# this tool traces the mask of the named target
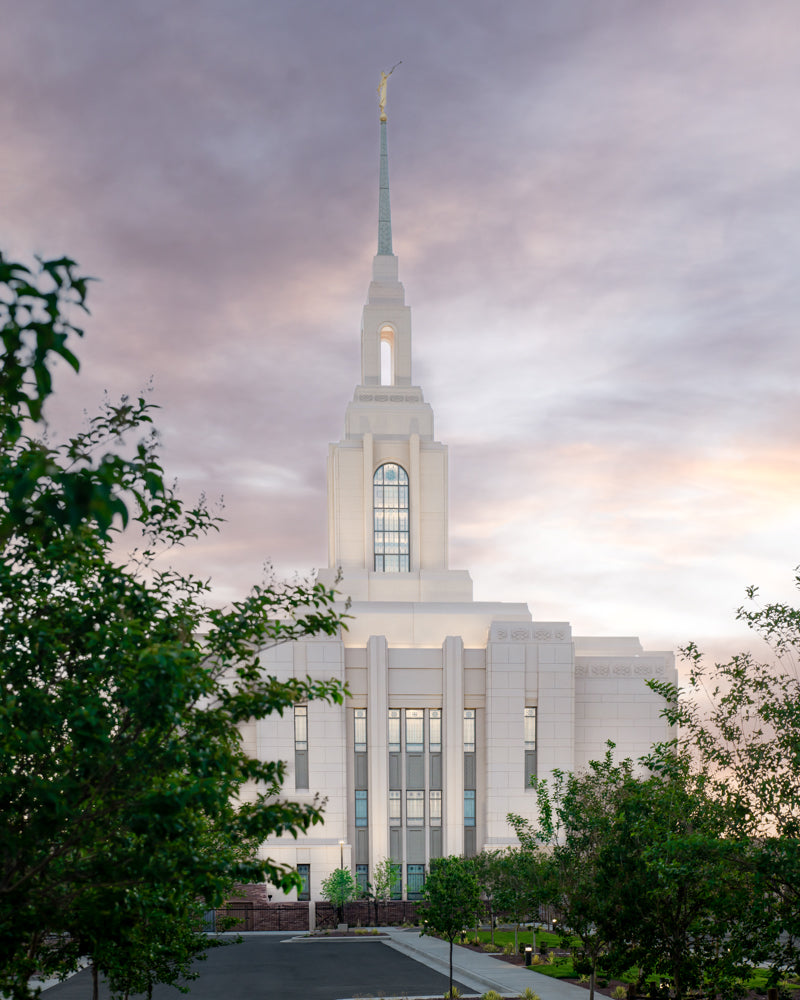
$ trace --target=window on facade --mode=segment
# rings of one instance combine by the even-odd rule
[[[295,706],[294,711],[294,724],[295,750],[305,751],[308,747],[307,742],[307,706]]]
[[[475,752],[475,741],[476,727],[475,723],[476,717],[475,709],[464,709],[463,732],[464,752]]]
[[[476,824],[476,807],[475,790],[464,790],[464,823],[465,827],[474,827]]]
[[[429,817],[431,826],[441,826],[442,816],[442,794],[441,790],[431,790],[429,794]]]
[[[421,709],[406,709],[405,713],[406,733],[406,752],[411,753],[421,753],[424,748],[424,711]]]
[[[381,572],[408,572],[410,568],[409,498],[408,475],[402,467],[395,463],[386,463],[377,469],[373,478],[374,548],[374,570]]]
[[[366,827],[368,824],[368,803],[366,790],[355,790],[355,827]]]
[[[295,789],[307,789],[309,785],[307,714],[307,705],[296,705],[294,709],[295,773]]]
[[[355,874],[357,884],[362,895],[368,892],[368,865],[364,864],[357,864]]]
[[[524,711],[525,775],[525,787],[530,786],[532,779],[537,778],[537,707],[526,707]]]
[[[406,820],[407,826],[422,826],[424,823],[424,791],[420,790],[407,790],[406,795]]]
[[[422,864],[407,864],[407,896],[409,900],[422,898],[422,892],[424,884],[425,874],[425,866]]]
[[[366,752],[367,748],[367,720],[366,709],[354,709],[354,746],[355,752]]]
[[[401,810],[401,790],[389,790],[389,822],[391,826],[400,826],[402,821]]]
[[[429,713],[429,749],[431,753],[437,753],[441,752],[441,728],[442,714],[441,709],[431,709]]]
[[[381,328],[380,356],[381,368],[381,385],[386,386],[394,385],[394,329],[387,325]]]
[[[400,732],[400,709],[389,709],[388,718],[388,748],[389,752],[400,752],[401,747],[400,742],[401,737]]]
[[[392,863],[393,877],[392,887],[390,894],[390,898],[395,899],[402,899],[402,865],[399,863]]]
[[[297,871],[301,880],[301,884],[297,896],[298,900],[310,900],[310,864],[297,864]]]
[[[524,710],[524,737],[526,750],[536,750],[536,731],[537,711],[536,707],[526,707]]]

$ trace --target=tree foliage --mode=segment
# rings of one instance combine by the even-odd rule
[[[401,866],[389,857],[385,857],[373,867],[372,889],[376,900],[386,902],[401,888]]]
[[[323,898],[337,907],[341,918],[343,905],[359,896],[360,888],[350,869],[340,867],[333,870],[323,881],[321,887]]]
[[[430,868],[423,888],[424,910],[422,934],[434,932],[446,938],[449,943],[449,990],[452,997],[453,983],[453,944],[456,936],[474,924],[482,911],[480,888],[472,860],[454,856],[431,859]]]
[[[741,916],[751,897],[752,885],[727,863],[728,854],[722,838],[727,826],[726,809],[709,795],[705,776],[696,773],[689,759],[672,751],[652,755],[650,772],[637,771],[631,760],[615,762],[611,743],[603,760],[591,762],[584,774],[554,773],[552,783],[538,782],[539,822],[537,827],[516,816],[508,817],[519,833],[523,851],[547,843],[557,886],[557,902],[567,928],[580,938],[575,957],[590,975],[590,997],[599,969],[621,973],[633,965],[639,968],[641,982],[651,974],[669,978],[677,1000],[707,982],[719,991],[729,988],[743,972],[745,953]]]
[[[691,667],[686,691],[659,681],[650,685],[668,699],[667,719],[681,727],[683,744],[697,756],[699,766],[708,776],[712,796],[726,808],[730,861],[753,880],[752,906],[749,911],[750,936],[761,942],[759,957],[772,962],[776,970],[790,965],[800,972],[800,718],[800,680],[796,658],[800,645],[800,610],[783,603],[760,604],[757,587],[747,590],[748,602],[736,613],[774,652],[773,662],[763,662],[751,653],[740,653],[725,663],[707,664],[695,643],[681,650]],[[800,574],[794,580],[800,588]]]
[[[269,835],[295,834],[322,820],[321,804],[302,805],[280,799],[285,765],[251,758],[243,749],[238,726],[313,697],[342,701],[339,683],[307,679],[278,680],[261,669],[261,652],[269,646],[314,634],[335,635],[345,616],[335,607],[336,593],[317,583],[265,581],[225,610],[208,603],[209,583],[162,566],[164,551],[217,529],[218,519],[203,502],[188,506],[164,480],[152,423],[153,406],[143,398],[106,404],[84,430],[57,446],[44,437],[44,405],[52,390],[52,366],[59,358],[78,370],[72,342],[82,332],[63,317],[86,306],[87,282],[69,259],[41,262],[38,273],[0,257],[0,323],[4,348],[0,373],[0,570],[0,759],[0,991],[24,997],[32,970],[63,973],[84,953],[113,978],[117,957],[127,953],[130,973],[173,982],[194,950],[197,902],[218,906],[235,882],[265,879],[286,889],[296,882],[296,873],[256,856],[256,846]],[[126,562],[113,556],[134,522],[143,540]]]

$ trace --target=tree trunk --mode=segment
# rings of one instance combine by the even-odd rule
[[[451,936],[449,943],[449,994],[452,999],[453,993],[453,944],[454,940]]]
[[[99,977],[98,968],[95,962],[92,962],[92,992],[93,1000],[99,1000]]]
[[[595,992],[596,970],[596,966],[594,962],[592,962],[592,966],[590,976],[589,1000],[594,1000]]]

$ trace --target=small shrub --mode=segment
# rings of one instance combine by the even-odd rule
[[[503,946],[503,954],[511,956],[515,954],[514,944],[510,942]]]
[[[502,996],[494,990],[490,989],[481,996],[480,1000],[503,1000]]]
[[[491,953],[496,953],[500,950],[499,946],[490,942],[487,942],[481,945],[481,947],[484,952]]]
[[[550,951],[547,957],[547,963],[552,966],[556,964],[556,955],[555,951]]]
[[[443,1000],[458,1000],[462,996],[460,992],[456,986],[453,986],[450,990],[446,991],[444,995]]]
[[[542,960],[540,955],[538,954],[533,954],[531,960],[531,961],[533,965],[540,965]]]
[[[526,987],[526,989],[520,995],[519,1000],[541,1000],[541,997],[534,991],[530,987]]]
[[[612,1000],[626,1000],[628,991],[626,987],[622,985],[617,985],[619,986],[615,987],[611,994]]]

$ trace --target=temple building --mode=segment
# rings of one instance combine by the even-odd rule
[[[385,857],[401,867],[403,896],[417,897],[431,857],[474,853],[517,843],[506,814],[534,815],[536,800],[530,777],[546,777],[554,768],[577,771],[604,754],[607,740],[615,741],[620,756],[638,757],[671,733],[660,715],[663,703],[645,684],[648,678],[677,680],[672,652],[645,651],[636,637],[577,637],[567,621],[536,621],[525,603],[475,602],[469,572],[448,566],[448,449],[435,436],[433,412],[412,376],[411,318],[392,245],[385,107],[381,104],[378,247],[361,321],[361,379],[345,412],[343,437],[328,449],[328,568],[319,577],[331,585],[341,569],[338,591],[352,599],[350,628],[334,638],[323,637],[271,649],[262,655],[265,670],[279,678],[306,677],[346,680],[351,695],[342,707],[313,702],[295,707],[294,714],[252,722],[244,734],[247,748],[265,759],[284,759],[290,766],[284,794],[302,802],[325,797],[325,822],[297,840],[279,837],[263,844],[266,855],[297,868],[305,883],[299,898],[319,898],[321,881],[343,862],[363,884]]]

